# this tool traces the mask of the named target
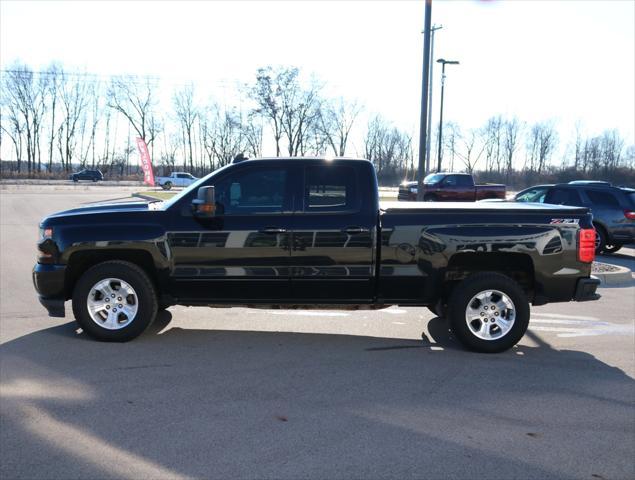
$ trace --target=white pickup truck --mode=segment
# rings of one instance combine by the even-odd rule
[[[160,186],[165,190],[170,190],[173,186],[180,187],[185,187],[199,179],[193,176],[189,173],[183,172],[173,172],[170,176],[166,177],[155,177],[155,183]]]

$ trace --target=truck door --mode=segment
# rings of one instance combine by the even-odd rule
[[[365,302],[371,300],[374,285],[373,266],[373,244],[377,211],[374,215],[363,205],[360,170],[351,165],[323,163],[304,166],[304,181],[300,183],[302,200],[298,214],[294,216],[294,227],[292,253],[292,289],[294,298],[300,301],[324,303],[336,303],[343,300]]]
[[[199,301],[211,300],[215,302],[274,301],[288,297],[290,293],[290,278],[289,271],[292,206],[292,168],[281,165],[247,165],[229,171],[214,183],[217,206],[217,214],[209,219],[182,216],[178,226],[171,230],[168,240],[173,259],[172,284],[179,297]]]
[[[461,201],[475,201],[477,193],[475,185],[473,179],[471,175],[456,175],[456,200]]]

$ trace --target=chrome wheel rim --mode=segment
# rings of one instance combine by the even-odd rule
[[[136,293],[130,284],[120,279],[114,278],[107,278],[99,281],[92,286],[88,294],[87,303],[88,312],[91,319],[98,325],[103,328],[110,330],[117,330],[127,326],[135,319],[138,309],[138,298]]]
[[[510,297],[498,290],[485,290],[474,295],[467,305],[465,315],[466,323],[471,333],[480,339],[489,341],[499,339],[507,335],[512,328],[516,317],[516,310],[513,302]]]

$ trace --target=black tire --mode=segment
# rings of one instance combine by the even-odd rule
[[[135,264],[124,261],[114,260],[104,262],[93,266],[82,275],[75,285],[72,300],[73,312],[76,320],[85,333],[98,340],[114,342],[125,342],[133,339],[140,335],[155,320],[158,310],[158,304],[157,295],[153,283],[145,272]],[[116,278],[128,283],[134,290],[138,300],[137,311],[132,321],[127,325],[119,329],[111,330],[98,325],[91,317],[88,311],[87,300],[93,286],[99,281],[108,278]]]
[[[72,180],[75,184],[76,183],[78,182],[78,179],[75,177],[73,177]]]
[[[607,236],[604,228],[600,225],[594,223],[593,225],[595,229],[596,233],[596,246],[595,251],[596,255],[598,255],[605,251],[607,240]]]
[[[604,252],[605,253],[614,253],[620,250],[623,246],[624,245],[618,244],[614,245],[605,245]]]
[[[522,289],[513,279],[501,274],[488,272],[473,274],[462,281],[452,292],[448,304],[448,316],[451,330],[460,342],[469,349],[484,353],[497,353],[507,350],[515,345],[524,335],[528,327],[530,314],[529,302],[525,293]],[[487,340],[480,338],[471,331],[466,320],[466,311],[472,298],[479,293],[489,289],[496,290],[507,296],[513,303],[515,310],[515,317],[510,329],[507,333],[497,338]],[[498,325],[492,325],[487,332],[497,331]]]
[[[92,180],[93,182],[97,182],[99,180],[97,178],[93,178]]]
[[[426,195],[425,195],[423,200],[426,202],[433,202],[437,201],[437,199],[436,195],[432,194],[428,194]]]
[[[172,187],[172,182],[168,182],[170,181],[163,183],[162,188],[165,190],[170,190]]]

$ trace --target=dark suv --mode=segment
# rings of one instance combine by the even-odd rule
[[[513,199],[519,202],[532,202],[574,206],[585,206],[591,209],[593,216],[593,223],[596,229],[596,253],[613,253],[620,249],[623,245],[635,242],[635,189],[626,187],[615,187],[607,182],[585,181],[574,181],[567,184],[547,185],[537,185],[519,192]]]
[[[103,174],[98,170],[93,170],[85,169],[78,172],[74,173],[69,176],[69,179],[74,182],[78,182],[80,180],[87,180],[95,182],[103,180]]]

